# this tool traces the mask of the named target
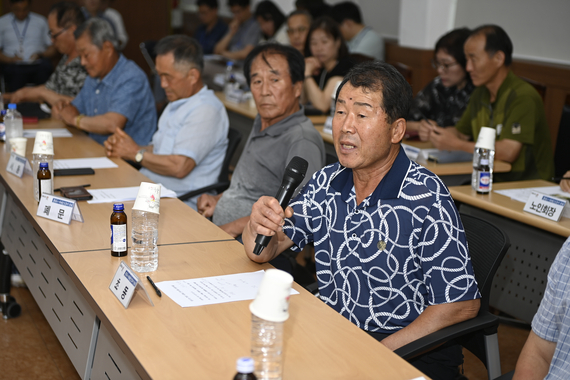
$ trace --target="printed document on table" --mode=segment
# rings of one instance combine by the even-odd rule
[[[247,300],[253,300],[257,295],[258,290],[265,272],[261,270],[256,272],[191,279],[171,281],[164,281],[156,283],[160,290],[167,295],[181,307],[189,307],[223,303]],[[291,294],[299,294],[296,290],[291,289]]]
[[[107,157],[95,157],[93,158],[87,158],[65,159],[60,159],[54,160],[54,169],[63,169],[86,168],[98,169],[111,168],[116,168],[119,166]]]
[[[35,138],[37,132],[41,131],[44,132],[50,132],[54,138],[57,137],[71,137],[73,136],[71,132],[67,129],[65,128],[57,128],[55,129],[25,129],[23,135],[23,137],[28,138]]]
[[[545,187],[521,188],[498,190],[493,190],[493,192],[503,195],[512,199],[513,200],[521,202],[526,203],[530,196],[532,191],[556,197],[568,201],[562,213],[562,217],[570,218],[570,193],[563,192],[559,186],[549,186]]]
[[[135,186],[133,187],[114,188],[102,189],[86,189],[93,197],[93,199],[86,202],[91,204],[100,203],[110,203],[132,201],[136,199],[138,192],[140,186]],[[175,198],[177,197],[175,192],[166,188],[161,185],[161,198]]]

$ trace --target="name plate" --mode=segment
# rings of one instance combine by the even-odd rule
[[[14,152],[11,152],[10,157],[6,169],[6,171],[17,176],[17,177],[21,178],[26,168],[29,167],[31,173],[31,166],[26,158],[19,155]]]
[[[124,307],[126,309],[129,305],[138,287],[143,289],[145,296],[153,307],[154,305],[144,286],[141,284],[139,278],[133,270],[122,259],[109,287],[110,290]]]
[[[532,214],[555,221],[559,221],[560,218],[567,201],[559,198],[533,191],[532,191],[530,196],[525,205],[523,210]]]
[[[83,223],[84,220],[76,200],[56,196],[48,194],[42,194],[41,196],[36,215],[42,217],[66,224],[69,224],[72,219]]]

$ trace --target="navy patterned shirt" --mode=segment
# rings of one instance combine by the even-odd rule
[[[401,148],[394,164],[372,194],[357,205],[352,170],[335,163],[316,172],[301,192],[290,204],[294,211],[294,216],[285,222],[284,231],[294,243],[293,250],[298,251],[310,242],[314,243],[317,275],[321,299],[359,327],[367,331],[391,333],[404,328],[417,318],[427,306],[476,299],[480,297],[473,271],[462,224],[458,212],[446,187],[438,177],[423,167],[409,160]]]

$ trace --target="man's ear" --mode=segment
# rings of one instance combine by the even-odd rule
[[[303,81],[299,81],[293,85],[294,93],[295,97],[298,98],[301,96],[303,88]]]
[[[105,41],[104,40],[103,45],[101,50],[105,53],[109,55],[114,54],[112,53],[116,50],[115,49],[113,45],[110,41]]]
[[[500,67],[504,65],[505,59],[505,55],[503,51],[497,51],[492,57],[492,59],[495,63],[497,67]]]
[[[403,138],[405,134],[406,130],[406,121],[404,118],[400,118],[393,122],[392,125],[392,130],[391,143],[396,144],[400,142]]]

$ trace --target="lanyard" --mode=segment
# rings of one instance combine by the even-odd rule
[[[22,56],[21,58],[23,58],[23,45],[28,26],[29,25],[30,17],[28,16],[25,21],[24,27],[22,33],[20,33],[18,26],[16,22],[16,18],[14,17],[12,21],[12,25],[15,32],[16,36],[19,41],[20,45],[20,52]]]

